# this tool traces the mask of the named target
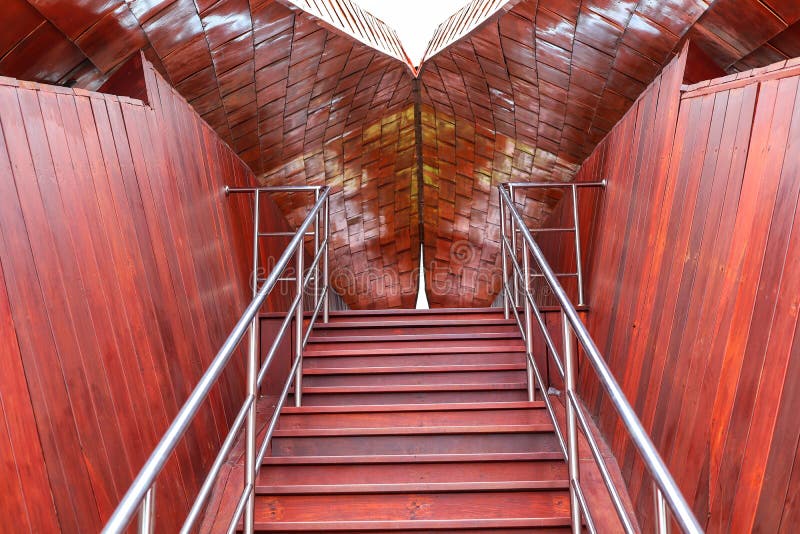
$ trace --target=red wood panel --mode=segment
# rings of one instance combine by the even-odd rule
[[[674,63],[644,94],[581,168],[578,180],[609,179],[587,246],[589,328],[700,520],[710,532],[775,531],[789,528],[791,503],[797,496],[796,455],[800,435],[790,415],[800,407],[792,385],[797,373],[797,258],[800,185],[796,147],[800,130],[799,77],[789,69],[768,74],[747,73],[735,84],[710,83],[707,89],[677,97],[683,67]],[[651,482],[612,410],[590,374],[581,371],[584,393],[614,451],[645,529],[652,519]],[[542,240],[547,256],[568,263],[573,253],[568,245],[550,238]],[[562,200],[547,225],[564,225],[570,205]]]
[[[245,196],[224,196],[223,185],[253,185],[254,175],[147,62],[143,63],[149,106],[133,99],[7,80],[0,87],[0,190],[5,200],[0,213],[0,335],[2,339],[4,387],[0,399],[0,446],[4,454],[2,515],[17,518],[32,531],[98,532],[250,299],[251,201]],[[158,521],[163,529],[176,531],[243,397],[243,357],[234,359],[159,480]],[[265,199],[263,230],[290,228],[270,199]],[[286,309],[289,296],[275,295],[267,309]],[[263,257],[281,253],[282,242],[264,243]]]

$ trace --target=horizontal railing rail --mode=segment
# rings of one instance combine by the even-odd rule
[[[257,188],[226,188],[226,193],[248,193],[254,195],[253,298],[194,389],[136,477],[103,529],[104,533],[123,533],[138,511],[138,533],[153,533],[155,521],[155,491],[156,479],[176,447],[247,332],[248,336],[247,379],[247,394],[195,499],[181,530],[184,534],[191,531],[200,517],[219,473],[244,426],[246,447],[244,486],[227,530],[233,533],[244,514],[244,531],[252,534],[254,526],[255,479],[279,415],[294,380],[296,405],[301,403],[302,350],[321,310],[324,322],[328,321],[328,292],[329,186],[281,186]],[[259,230],[261,194],[270,192],[314,192],[316,202],[259,288],[258,277],[259,238],[264,237]],[[256,453],[256,403],[260,386],[293,319],[296,323],[294,361],[266,435]],[[262,364],[258,366],[259,326],[259,311],[289,265],[294,256],[296,263],[296,289],[294,298]],[[303,295],[313,281],[314,312],[304,332]],[[314,256],[307,273],[304,268],[306,236],[313,236]]]
[[[603,391],[607,394],[654,482],[656,529],[659,534],[667,533],[669,524],[668,510],[683,532],[694,534],[703,532],[676,483],[613,375],[550,265],[516,207],[512,190],[525,184],[499,185],[504,308],[507,319],[512,310],[525,342],[528,362],[529,398],[533,398],[535,380],[547,407],[568,466],[570,483],[571,519],[573,533],[581,532],[584,521],[590,532],[598,531],[582,487],[578,454],[578,430],[584,435],[625,533],[635,533],[634,521],[628,513],[592,430],[577,389],[575,342],[576,337],[598,379]],[[535,318],[548,350],[564,383],[566,411],[566,438],[553,410],[547,387],[533,357],[533,322]],[[559,353],[531,291],[531,257],[552,292],[561,311],[563,350]],[[578,227],[576,191],[578,187],[606,185],[604,182],[534,185],[530,187],[568,187],[573,191],[574,226]],[[580,241],[576,238],[578,261],[580,266]],[[524,309],[520,316],[520,296]]]

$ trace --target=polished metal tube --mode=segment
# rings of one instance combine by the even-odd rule
[[[226,530],[227,534],[235,534],[239,520],[240,519],[248,501],[248,495],[253,492],[254,488],[250,487],[245,487],[239,498],[233,515]]]
[[[509,229],[511,233],[511,255],[515,263],[518,263],[517,258],[517,237],[518,231],[516,227],[517,222],[510,218],[509,225]],[[520,290],[517,278],[513,277],[512,283],[513,283],[513,297],[512,305],[519,308],[519,292]],[[509,185],[508,190],[511,200],[511,205],[510,209],[516,209],[514,204],[515,200],[514,186]]]
[[[525,334],[526,351],[528,356],[526,360],[527,381],[528,385],[528,400],[533,402],[535,395],[535,389],[533,379],[532,361],[533,361],[532,315],[530,299],[526,298],[530,295],[530,267],[529,256],[526,245],[523,241],[522,245],[523,263],[524,286],[525,296],[524,302]]]
[[[302,370],[303,336],[304,308],[303,302],[304,280],[304,248],[302,243],[298,245],[296,262],[297,274],[296,297],[299,298],[299,303],[295,313],[295,358],[298,363],[295,375],[295,387],[294,398],[296,407],[301,406],[302,398]]]
[[[582,261],[579,216],[577,190],[577,186],[573,184],[571,188],[574,228],[575,253],[576,257],[576,270],[578,290],[578,305],[582,307],[585,303],[584,295]]]
[[[692,534],[702,534],[702,530],[674,480],[614,377],[589,333],[546,260],[540,248],[531,235],[518,212],[511,208],[512,202],[508,194],[500,187],[501,196],[509,209],[511,218],[520,225],[523,238],[527,241],[533,257],[546,279],[585,353],[585,356],[597,374],[601,386],[607,394],[641,456],[649,472],[655,481],[683,531]]]
[[[329,246],[330,236],[329,223],[330,219],[329,208],[329,198],[326,197],[324,208],[324,231],[325,235],[323,259],[323,277],[324,293],[323,297],[324,301],[323,308],[323,323],[329,323],[329,309],[330,305],[329,286]]]
[[[253,246],[252,273],[252,292],[253,298],[257,294],[258,288],[259,272],[258,268],[259,260],[259,234],[260,206],[260,193],[257,191],[254,197],[253,222],[254,229]]]
[[[510,187],[519,188],[570,188],[574,186],[577,187],[605,187],[608,181],[604,180],[595,182],[511,182],[503,184]]]
[[[505,207],[501,197],[500,199],[499,210],[502,248],[501,246],[502,270],[502,284],[504,288],[508,286],[508,261],[506,255],[506,226]],[[509,319],[509,300],[506,290],[501,293],[503,297],[504,317],[505,319]]]
[[[656,534],[669,534],[669,520],[666,503],[663,495],[660,489],[654,484],[654,492],[656,519]]]
[[[328,187],[326,186],[275,186],[253,187],[231,187],[225,186],[225,194],[245,193],[262,192],[291,192],[314,191]]]
[[[319,256],[320,248],[320,236],[321,212],[316,212],[313,235],[314,241],[314,256],[315,260]],[[315,309],[321,297],[319,293],[319,286],[320,264],[317,260],[313,267],[313,300]],[[318,201],[319,197],[319,189],[315,193],[315,201]]]
[[[245,534],[253,534],[254,528],[255,495],[252,490],[255,486],[256,470],[255,461],[256,427],[256,403],[258,387],[257,383],[259,328],[259,319],[257,315],[252,321],[249,334],[248,347],[247,374],[247,392],[248,398],[253,399],[248,410],[246,425],[246,432],[245,471],[244,482],[245,488],[251,488],[245,507],[243,530]]]
[[[140,507],[137,530],[138,534],[151,534],[154,532],[155,520],[155,483],[153,483],[147,491]]]
[[[575,407],[571,400],[574,395],[576,385],[575,374],[575,348],[571,330],[566,315],[562,313],[563,356],[565,373],[566,407],[567,443],[568,453],[568,470],[570,479],[571,519],[573,534],[581,534],[581,522],[580,503],[574,486],[580,479],[578,449],[578,438],[576,420]]]

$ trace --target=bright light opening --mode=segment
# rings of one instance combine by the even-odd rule
[[[429,304],[426,293],[424,263],[424,247],[420,245],[419,279],[417,300],[416,305],[416,309],[429,309]]]
[[[353,0],[360,6],[395,30],[405,50],[415,67],[420,65],[428,45],[437,27],[457,11],[469,3],[469,0],[406,0],[398,1],[376,0]]]

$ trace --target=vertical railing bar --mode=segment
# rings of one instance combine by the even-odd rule
[[[259,241],[260,199],[260,191],[256,190],[254,197],[254,208],[253,212],[254,222],[253,253],[253,262],[252,281],[253,297],[255,297],[258,291],[259,247],[258,248]]]
[[[155,518],[155,483],[152,484],[146,493],[140,507],[137,530],[138,534],[151,534],[154,532]]]
[[[575,349],[570,326],[566,314],[562,311],[561,317],[562,321],[562,332],[564,348],[563,353],[565,373],[566,405],[567,442],[568,452],[568,469],[570,480],[578,481],[580,479],[575,407],[571,400],[575,393]],[[573,534],[581,534],[581,517],[578,499],[573,484],[570,484],[571,514],[571,521]]]
[[[314,256],[316,259],[319,255],[320,245],[320,225],[321,221],[320,212],[318,211],[315,216],[314,232]],[[313,300],[315,308],[318,305],[320,297],[319,292],[319,282],[320,266],[319,262],[315,262],[314,269]],[[319,189],[315,193],[315,205],[319,198]]]
[[[528,384],[528,400],[533,402],[535,395],[535,388],[534,388],[532,367],[533,355],[532,322],[530,301],[527,297],[530,293],[530,265],[529,256],[526,243],[522,242],[523,266],[523,273],[524,279],[523,283],[525,294],[525,307],[524,305],[526,349],[527,357],[526,373]]]
[[[294,398],[296,407],[301,406],[302,398],[302,370],[303,336],[304,309],[303,302],[303,290],[304,286],[302,273],[304,269],[304,247],[302,242],[298,245],[297,252],[297,257],[296,261],[298,274],[297,279],[296,295],[299,299],[299,304],[295,313],[295,319],[296,323],[295,328],[295,358],[300,362],[297,366],[295,377],[295,393]]]
[[[501,241],[504,245],[501,247],[503,287],[508,286],[508,262],[506,246],[506,226],[505,207],[499,189],[498,194],[500,197],[499,209],[500,219]],[[504,318],[509,320],[509,301],[507,293],[503,290],[503,296]]]
[[[511,253],[514,257],[516,262],[517,252],[517,229],[514,221],[510,220],[511,242],[512,246],[511,249]],[[513,278],[513,305],[518,308],[519,305],[519,286],[516,277]],[[513,205],[515,202],[515,190],[513,186],[509,186],[509,194],[512,200]]]
[[[656,515],[656,534],[669,534],[669,518],[667,512],[667,507],[665,499],[662,492],[655,483],[653,483]]]
[[[573,486],[577,495],[580,506],[586,519],[586,524],[590,533],[591,534],[597,534],[597,529],[586,499],[579,480],[570,481]]]
[[[576,263],[576,269],[578,289],[578,305],[582,307],[585,303],[584,295],[583,278],[582,262],[581,245],[578,203],[577,186],[573,184],[571,188],[573,213],[574,230]]]
[[[254,528],[255,496],[252,490],[255,486],[256,471],[255,460],[256,424],[257,375],[258,363],[258,326],[259,318],[257,314],[253,319],[250,328],[247,367],[247,395],[252,401],[248,411],[246,426],[246,450],[244,486],[251,489],[245,505],[243,530],[245,534],[253,534]]]
[[[329,305],[330,301],[329,294],[329,255],[328,257],[330,236],[329,225],[329,197],[326,197],[324,208],[324,231],[325,233],[323,259],[323,275],[324,293],[323,297],[324,301],[323,308],[323,323],[329,323]]]

